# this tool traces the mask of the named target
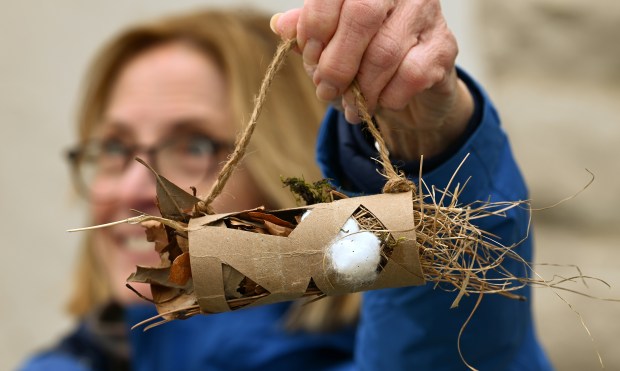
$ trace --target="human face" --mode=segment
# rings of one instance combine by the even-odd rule
[[[161,45],[148,50],[131,60],[122,70],[111,92],[109,103],[104,112],[102,123],[96,132],[95,139],[121,138],[140,148],[153,148],[181,132],[190,132],[208,137],[220,142],[233,142],[236,135],[228,100],[226,80],[213,59],[184,43],[176,42]],[[144,232],[140,227],[125,224],[96,231],[94,248],[107,273],[112,286],[112,292],[115,299],[124,304],[136,300],[137,296],[125,287],[126,278],[135,270],[136,265],[156,265],[160,261],[151,244],[146,243]],[[94,223],[99,224],[120,220],[137,215],[130,210],[137,210],[153,215],[159,215],[155,205],[155,183],[153,175],[140,163],[132,162],[114,184],[114,190],[100,188],[111,186],[94,183],[92,194],[113,194],[100,203],[94,196],[91,208]],[[242,168],[232,176],[221,196],[214,202],[214,208],[219,212],[248,209],[264,203],[250,175]],[[217,175],[217,167],[196,183],[182,186],[196,185],[199,194],[205,194]],[[220,162],[226,159],[226,153],[215,153],[216,161]],[[149,288],[135,287],[144,294]]]

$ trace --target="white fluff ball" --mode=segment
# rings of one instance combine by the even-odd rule
[[[328,254],[331,264],[340,277],[347,282],[357,285],[361,285],[375,280],[377,276],[377,268],[380,262],[381,243],[378,237],[372,233],[367,231],[358,232],[360,228],[355,221],[351,218],[346,223],[338,237],[329,248]]]
[[[360,228],[357,222],[353,218],[349,218],[341,229],[339,233],[340,238],[356,233],[360,231]]]

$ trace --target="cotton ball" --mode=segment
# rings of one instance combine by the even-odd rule
[[[302,223],[303,222],[305,218],[309,216],[311,212],[311,210],[306,210],[302,215],[300,219],[301,219]]]
[[[350,234],[336,239],[329,249],[329,258],[334,269],[343,280],[354,285],[361,285],[375,280],[377,276],[377,268],[380,262],[380,240],[373,233],[366,231]]]
[[[356,233],[360,231],[360,228],[358,224],[355,219],[351,218],[349,218],[341,229],[339,233],[340,238]]]

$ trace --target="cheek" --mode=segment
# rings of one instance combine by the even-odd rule
[[[267,206],[267,199],[262,193],[253,178],[243,166],[236,170],[227,183],[224,189],[214,202],[214,207],[217,213],[222,213],[246,210],[260,206]]]
[[[98,224],[102,224],[114,221],[114,217],[117,208],[114,202],[92,202],[91,205],[91,214],[93,219],[93,223],[97,225]]]
[[[129,251],[121,246],[118,246],[110,233],[111,228],[94,231],[93,239],[96,257],[100,263],[111,289],[112,297],[118,302],[125,305],[136,302],[142,302],[142,299],[126,287],[126,280],[136,269],[136,265],[153,266],[159,264],[159,255],[153,251],[137,253]],[[150,297],[150,286],[145,284],[132,284],[133,287],[145,296]]]

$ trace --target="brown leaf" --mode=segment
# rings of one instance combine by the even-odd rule
[[[147,242],[155,242],[155,250],[160,254],[169,243],[168,238],[166,230],[164,226],[161,222],[155,221],[148,221],[140,223],[145,229]]]
[[[162,304],[172,300],[177,297],[183,293],[181,289],[167,287],[155,284],[151,284],[151,291],[154,303],[158,305],[158,307]]]
[[[177,244],[180,249],[183,253],[189,252],[189,239],[182,236],[177,235],[176,238]]]
[[[261,221],[268,221],[274,224],[292,229],[296,226],[289,222],[279,218],[276,216],[271,214],[255,211],[250,211],[246,213],[250,218]]]
[[[189,219],[189,215],[196,203],[200,202],[200,199],[185,191],[159,174],[143,160],[136,158],[136,160],[148,168],[155,175],[157,182],[157,188],[156,190],[158,205],[161,214],[164,218],[187,222]]]
[[[188,281],[192,275],[191,273],[190,256],[188,252],[185,252],[180,255],[174,260],[170,269],[169,281],[177,285],[181,286],[185,286]]]
[[[267,290],[246,276],[241,282],[239,286],[238,291],[245,297],[249,297],[263,294],[268,292]]]
[[[173,311],[179,311],[186,308],[191,307],[196,305],[197,303],[195,295],[181,294],[173,299],[156,305],[158,313],[165,313]],[[167,314],[162,317],[166,319],[170,319],[185,318],[183,312],[178,313]]]
[[[227,220],[231,228],[238,229],[243,229],[248,230],[254,228],[261,228],[263,227],[263,223],[259,223],[251,221],[248,221],[233,217],[229,217],[231,218],[227,218]]]
[[[245,276],[241,273],[232,267],[226,264],[223,264],[222,267],[223,280],[226,300],[241,298],[242,296],[238,289]]]
[[[293,230],[293,229],[278,225],[266,220],[264,222],[266,227],[269,232],[269,234],[281,237],[288,237]]]
[[[128,277],[127,282],[146,283],[153,285],[157,285],[169,287],[177,289],[187,290],[191,289],[191,282],[181,285],[169,281],[170,272],[171,268],[164,268],[156,267],[158,268],[137,266],[136,271]]]

